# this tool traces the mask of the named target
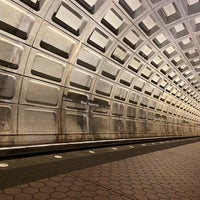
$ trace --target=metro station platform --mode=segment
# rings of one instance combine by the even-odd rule
[[[154,200],[159,199],[174,200],[200,200],[200,138],[187,139],[124,145],[93,149],[89,149],[67,152],[59,152],[50,154],[10,158],[0,160],[0,200],[90,200]]]

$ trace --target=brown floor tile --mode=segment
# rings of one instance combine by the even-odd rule
[[[8,188],[4,190],[4,193],[14,195],[20,193],[21,193],[21,189],[19,188]]]
[[[42,179],[2,190],[0,190],[0,200],[73,200],[145,200],[193,200],[199,200],[200,192],[200,176],[198,166],[200,166],[200,160],[199,156],[200,152],[200,142],[156,152],[146,154],[100,165],[73,172],[66,174],[62,174],[48,178]]]
[[[44,186],[45,184],[41,182],[37,181],[39,182],[31,182],[30,185],[31,187],[40,188]],[[48,179],[44,182],[46,183]]]
[[[82,196],[80,192],[74,191],[70,191],[68,192],[67,193],[68,198],[69,197],[78,199],[79,198]]]
[[[52,198],[59,199],[63,199],[67,197],[65,193],[63,192],[54,192],[50,194]]]
[[[14,200],[32,200],[32,196],[27,194],[21,193],[22,194],[18,194],[14,195]]]
[[[14,200],[14,197],[12,195],[8,194],[0,194],[0,199],[5,200]]]
[[[42,192],[35,194],[34,193],[33,197],[38,200],[46,200],[50,198],[50,195],[46,193],[40,193]]]
[[[56,190],[52,187],[45,186],[40,188],[39,187],[40,192],[49,193],[54,192]]]
[[[34,194],[39,192],[38,188],[29,187],[27,188],[23,188],[22,191],[23,193],[30,194]]]

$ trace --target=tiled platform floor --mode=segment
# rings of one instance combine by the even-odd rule
[[[58,199],[67,200],[130,200],[148,200],[164,199],[175,200],[200,200],[200,142],[193,143],[168,149],[153,152],[128,158],[102,164],[79,170],[75,169],[68,173],[61,174],[51,177],[36,180],[14,186],[0,190],[0,200],[60,200]],[[81,163],[77,163],[77,165],[81,165]],[[0,172],[4,172],[1,168]],[[134,151],[135,149],[130,150]]]

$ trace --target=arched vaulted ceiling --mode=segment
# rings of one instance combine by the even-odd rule
[[[0,136],[1,145],[8,145],[76,141],[146,137],[199,134],[200,108],[200,79],[200,0],[74,0],[0,0]]]

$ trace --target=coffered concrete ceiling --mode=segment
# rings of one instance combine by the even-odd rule
[[[107,139],[128,139],[132,138],[195,135],[200,134],[200,78],[200,0],[78,0],[0,0],[0,134],[2,146],[9,145],[80,141],[93,141]]]

